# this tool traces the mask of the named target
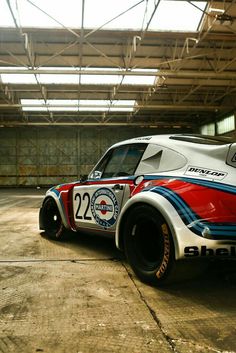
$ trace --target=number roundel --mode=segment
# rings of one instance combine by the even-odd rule
[[[117,199],[115,195],[110,189],[106,188],[101,188],[96,191],[93,195],[91,199],[91,211],[94,218],[97,224],[98,224],[104,228],[109,228],[113,226],[116,222],[117,218],[119,214],[119,205]]]

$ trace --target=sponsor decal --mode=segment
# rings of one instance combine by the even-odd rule
[[[96,191],[93,195],[91,199],[91,211],[94,218],[97,224],[106,229],[112,227],[116,222],[117,218],[119,214],[119,205],[115,195],[110,189],[106,188],[101,188]]]
[[[213,249],[206,246],[200,246],[202,247],[194,246],[188,246],[184,248],[184,256],[189,258],[192,257],[203,257],[214,256],[231,257],[235,257],[236,255],[236,246],[230,246],[230,248],[217,248]]]
[[[161,227],[162,228],[162,232],[164,239],[164,255],[159,269],[156,274],[156,275],[159,279],[163,276],[166,271],[169,262],[170,256],[170,239],[167,225],[164,222]]]
[[[93,178],[96,179],[100,179],[102,175],[102,172],[100,171],[94,171],[93,174]]]
[[[213,170],[211,169],[194,166],[189,166],[185,172],[185,175],[193,176],[196,177],[196,176],[200,177],[204,177],[209,178],[213,180],[220,180],[224,179],[227,175],[227,173],[222,171]]]
[[[139,137],[134,140],[147,141],[148,141],[152,139],[151,135],[150,137],[148,136],[144,137]]]

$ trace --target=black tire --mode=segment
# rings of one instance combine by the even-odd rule
[[[166,222],[159,212],[154,208],[148,205],[138,205],[129,212],[124,231],[124,246],[127,259],[131,267],[137,276],[145,283],[156,285],[160,285],[168,282],[169,283],[172,276],[172,271],[175,266],[174,246],[172,236],[169,228]]]
[[[46,199],[42,207],[42,220],[45,232],[45,234],[51,238],[51,239],[59,241],[63,239],[65,236],[66,230],[62,222],[61,216],[57,206],[56,203],[53,198],[49,198],[47,199]]]

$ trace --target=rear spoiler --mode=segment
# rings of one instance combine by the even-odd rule
[[[226,161],[227,164],[234,167],[235,169],[236,167],[236,143],[234,143],[230,145]]]

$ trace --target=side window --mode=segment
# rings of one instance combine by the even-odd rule
[[[118,175],[116,174],[121,172],[121,167],[125,158],[125,156],[127,152],[127,148],[126,146],[122,146],[113,150],[112,154],[103,172],[102,176],[103,178],[107,178],[116,176]]]
[[[104,157],[101,161],[95,168],[90,177],[93,179],[107,178],[133,175],[138,165],[139,161],[140,161],[145,150],[147,145],[142,143],[138,144],[123,145],[118,147],[110,151],[110,153]]]
[[[113,152],[106,166],[102,175],[103,178],[117,177],[122,176],[126,176],[133,175],[142,156],[146,148],[146,144],[133,144],[131,145],[127,145],[121,146],[113,150]]]
[[[111,154],[111,151],[107,152],[100,162],[96,165],[94,169],[89,176],[89,179],[100,179],[102,176],[102,174],[106,165]]]

